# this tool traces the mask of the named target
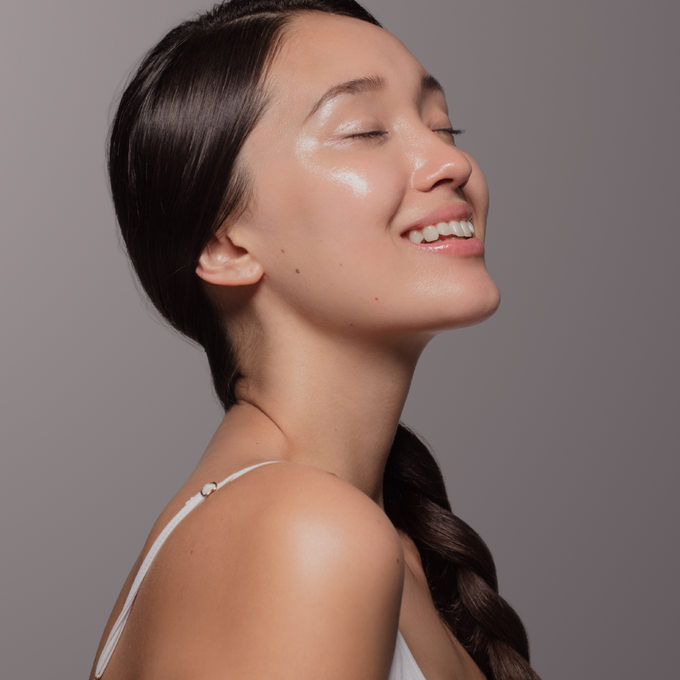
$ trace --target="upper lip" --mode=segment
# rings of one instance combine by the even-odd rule
[[[441,206],[426,215],[414,223],[402,230],[401,235],[407,234],[410,230],[419,229],[442,222],[459,221],[464,220],[469,221],[472,217],[473,212],[471,207],[467,203],[461,202],[454,203]]]

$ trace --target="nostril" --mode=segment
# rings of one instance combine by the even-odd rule
[[[443,178],[433,183],[431,188],[433,189],[443,185],[451,184],[454,180],[451,178]]]

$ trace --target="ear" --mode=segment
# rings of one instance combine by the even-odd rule
[[[224,230],[214,235],[200,256],[196,270],[199,277],[209,283],[224,286],[239,286],[250,285],[258,282],[264,273],[261,264],[245,248],[235,245]]]

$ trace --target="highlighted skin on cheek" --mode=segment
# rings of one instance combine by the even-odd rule
[[[297,139],[295,154],[313,174],[323,176],[337,186],[347,187],[352,193],[361,198],[365,198],[370,194],[368,178],[356,171],[346,168],[334,167],[328,168],[318,164],[314,156],[321,146],[318,141],[309,136],[302,136]]]
[[[329,178],[337,185],[345,186],[353,192],[357,196],[361,198],[367,198],[370,192],[367,178],[354,171],[343,169],[337,169],[332,171],[328,174]]]

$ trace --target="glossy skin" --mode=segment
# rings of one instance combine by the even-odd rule
[[[487,182],[474,160],[454,145],[444,96],[439,90],[424,91],[420,82],[426,71],[395,37],[369,24],[339,17],[317,16],[296,23],[270,75],[271,102],[266,115],[246,142],[241,158],[255,184],[251,211],[228,231],[232,241],[256,257],[266,277],[260,293],[261,317],[280,319],[280,310],[292,307],[304,319],[333,334],[348,332],[410,337],[419,332],[429,339],[433,332],[478,323],[496,310],[499,292],[486,270],[482,257],[449,257],[404,239],[405,230],[435,212],[467,204],[471,209],[477,233],[483,241],[488,207]],[[355,79],[377,77],[384,81],[382,88],[335,96],[309,115],[321,96],[334,85]]]
[[[202,485],[263,460],[286,461],[255,470],[214,494],[182,523],[163,548],[142,587],[119,646],[103,678],[268,678],[304,680],[380,680],[388,676],[398,626],[428,680],[479,679],[483,676],[435,612],[415,546],[395,531],[382,509],[382,473],[419,354],[435,332],[479,322],[495,311],[499,295],[481,256],[463,256],[410,243],[403,234],[430,215],[471,209],[478,236],[484,237],[488,200],[485,179],[473,160],[454,145],[442,93],[422,89],[423,69],[397,39],[375,26],[347,18],[317,14],[296,18],[268,77],[269,107],[243,148],[241,163],[254,187],[249,211],[220,232],[201,257],[197,272],[227,314],[245,378],[239,389],[240,402],[227,414],[193,474],[157,520],[142,555],[169,520]],[[378,77],[383,87],[332,98],[309,115],[320,98],[339,82]],[[104,639],[117,615],[136,570],[136,564],[113,612]]]

